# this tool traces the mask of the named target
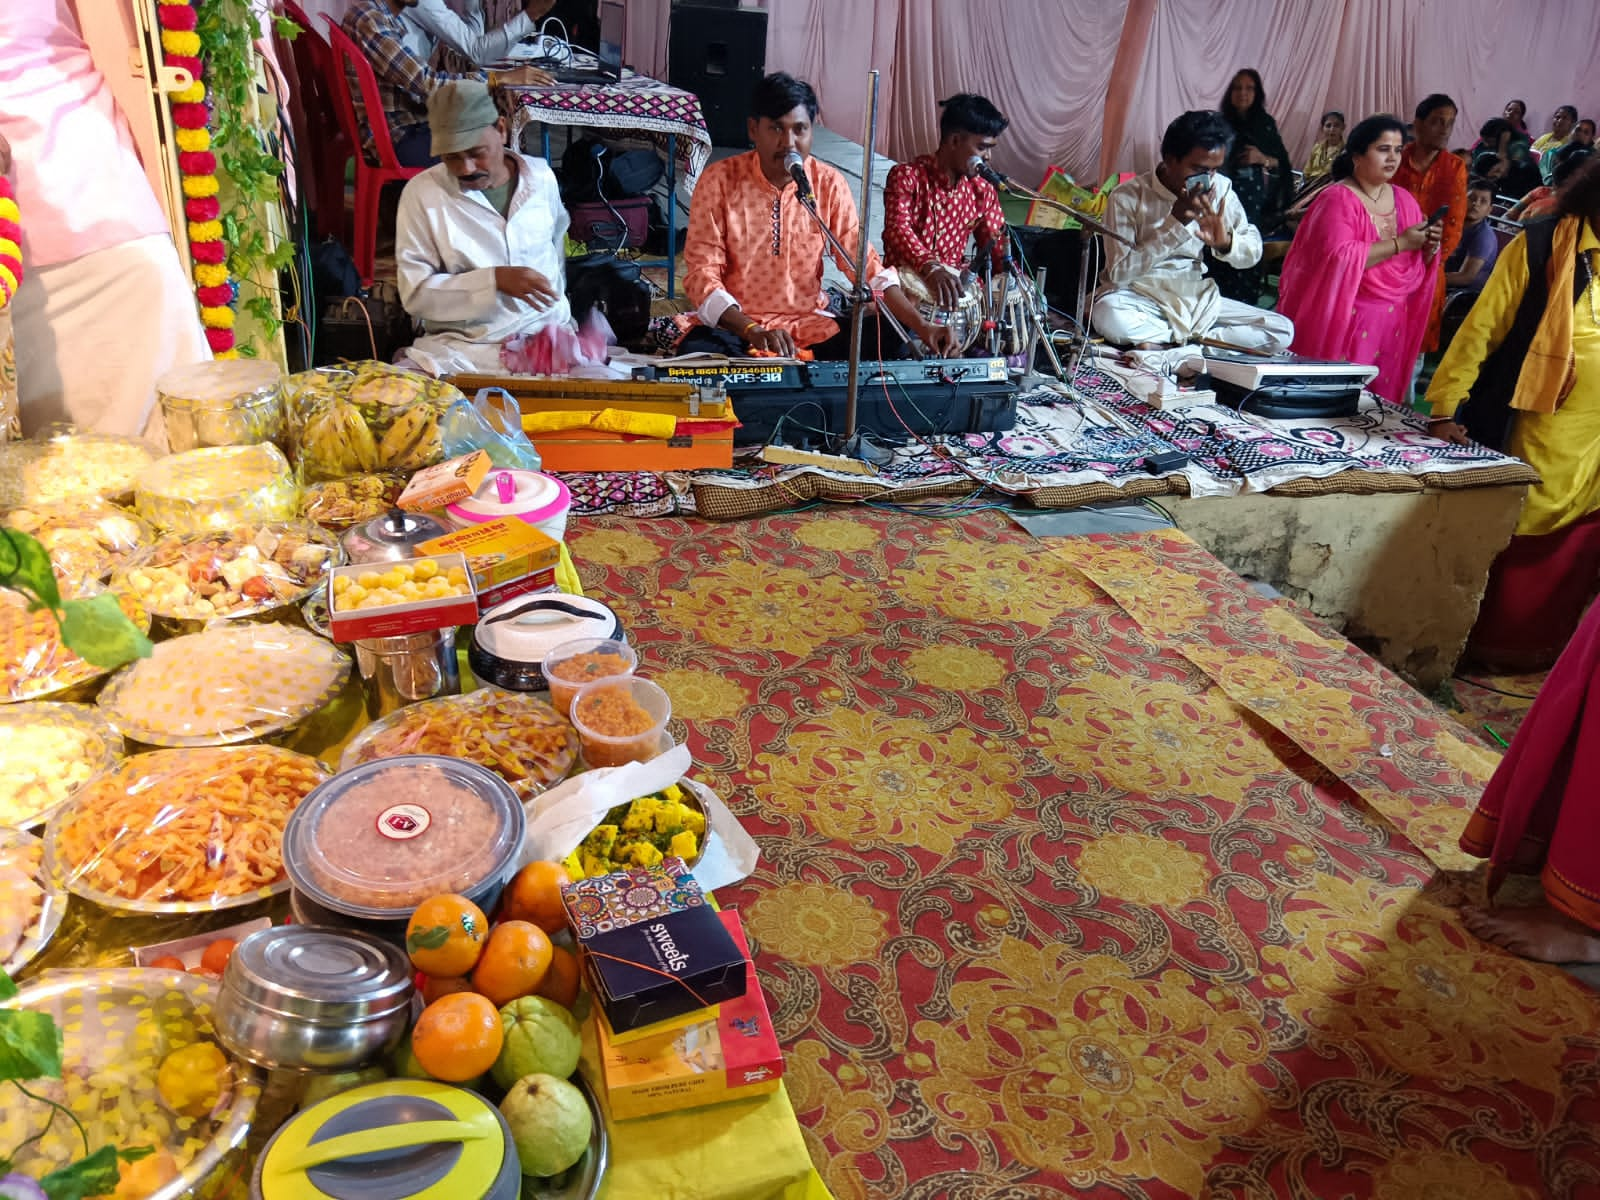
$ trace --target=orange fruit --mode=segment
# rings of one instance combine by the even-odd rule
[[[550,967],[534,994],[547,998],[569,1009],[575,1004],[580,988],[580,974],[577,956],[562,946],[553,946]]]
[[[488,999],[471,991],[442,996],[424,1009],[413,1030],[411,1047],[418,1064],[434,1078],[447,1082],[462,1082],[480,1075],[491,1067],[500,1053],[503,1041],[503,1030],[498,1008]]]
[[[473,903],[461,895],[443,894],[424,900],[414,911],[407,925],[405,947],[413,965],[427,975],[445,977],[464,976],[472,970],[482,952],[489,926],[485,914]]]
[[[214,941],[207,945],[202,955],[199,965],[206,970],[221,975],[235,947],[235,940],[223,937]]]
[[[420,991],[425,1005],[430,1004],[444,996],[473,990],[469,979],[463,976],[432,976],[424,975]]]
[[[519,871],[505,891],[502,901],[502,918],[527,921],[537,925],[548,934],[554,934],[566,928],[567,919],[561,896],[561,885],[572,882],[569,872],[559,863],[535,860]]]
[[[496,1008],[518,998],[533,994],[543,981],[551,965],[553,948],[549,938],[540,927],[528,921],[512,920],[494,926],[471,978],[473,988],[491,1001]]]
[[[180,957],[173,955],[165,955],[152,960],[147,964],[150,968],[183,971],[187,970],[186,965]]]

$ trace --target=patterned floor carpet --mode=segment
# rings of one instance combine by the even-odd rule
[[[787,1055],[789,1087],[816,1163],[836,1196],[944,1200],[1090,1196],[1479,1198],[1594,1195],[1600,1188],[1600,998],[1565,975],[1484,947],[1459,926],[1453,907],[1477,885],[1453,841],[1497,753],[1354,650],[1259,597],[1178,533],[1037,542],[990,513],[941,522],[896,513],[826,511],[733,524],[586,519],[569,536],[586,583],[621,607],[651,675],[669,690],[701,776],[730,801],[763,849],[757,874],[720,897],[744,912]]]

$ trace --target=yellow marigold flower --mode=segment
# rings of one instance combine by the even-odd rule
[[[195,264],[194,269],[194,278],[197,286],[208,287],[224,286],[228,281],[228,270],[225,265],[217,264]]]
[[[14,199],[7,197],[0,197],[0,219],[15,221],[20,221],[20,212]]]
[[[203,306],[200,311],[202,322],[206,327],[223,329],[232,328],[235,322],[235,313],[231,308],[223,306]]]
[[[199,36],[193,32],[165,30],[161,33],[161,42],[164,50],[171,55],[197,58],[201,50],[201,42]]]
[[[196,81],[187,88],[181,89],[170,94],[170,100],[174,103],[198,103],[203,102],[206,96],[206,90],[203,83]]]
[[[189,222],[188,227],[189,237],[192,242],[211,242],[220,241],[223,235],[223,229],[220,221],[213,221]]]
[[[209,131],[205,129],[177,129],[176,134],[176,140],[179,150],[186,152],[203,152],[209,150],[211,143],[211,139]]]
[[[225,360],[238,359],[240,356],[238,349],[231,349],[214,354],[214,359]]]
[[[203,198],[217,195],[219,190],[219,182],[215,176],[193,176],[185,176],[182,181],[182,189],[186,197],[193,198]]]

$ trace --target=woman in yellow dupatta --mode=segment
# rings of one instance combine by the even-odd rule
[[[1495,562],[1469,645],[1469,655],[1502,670],[1527,671],[1549,667],[1571,636],[1600,584],[1600,291],[1592,283],[1600,265],[1600,164],[1598,160],[1578,170],[1561,194],[1558,217],[1531,225],[1501,252],[1488,283],[1445,354],[1428,392],[1434,434],[1459,442],[1471,437],[1525,460],[1543,480],[1530,489],[1513,540]]]

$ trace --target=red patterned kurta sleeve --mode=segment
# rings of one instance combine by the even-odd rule
[[[921,272],[938,259],[933,247],[923,239],[918,229],[919,216],[923,207],[921,192],[924,186],[923,175],[913,163],[901,163],[890,170],[884,186],[884,228],[883,237],[886,259],[891,265],[911,267]]]

